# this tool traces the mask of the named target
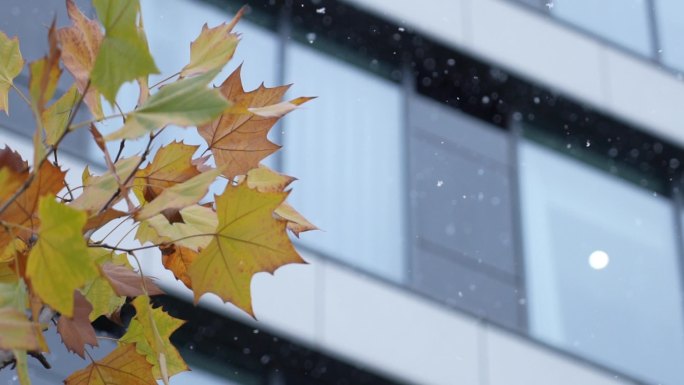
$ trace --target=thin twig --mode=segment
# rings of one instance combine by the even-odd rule
[[[84,90],[78,101],[72,109],[72,113],[66,125],[66,128],[54,144],[49,149],[43,157],[34,165],[34,169],[26,180],[18,190],[0,206],[0,215],[20,196],[30,187],[42,165],[57,148],[61,142],[71,130],[68,129],[72,124],[78,110],[82,104],[90,86],[90,81],[88,81]]]
[[[139,162],[136,166],[120,186],[126,186],[135,175],[137,171],[140,167],[146,160],[150,153],[152,144],[155,138],[164,131],[165,127],[154,133],[150,133],[148,142]],[[123,192],[122,189],[118,189],[102,207],[98,212],[98,215],[102,214],[119,196]]]

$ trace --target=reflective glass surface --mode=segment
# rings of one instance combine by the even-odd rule
[[[659,53],[662,61],[666,65],[680,70],[684,70],[684,46],[683,42],[684,36],[684,22],[681,17],[684,15],[684,3],[680,0],[655,0],[655,7],[659,37],[659,41],[661,49]]]
[[[285,172],[299,178],[290,198],[294,206],[322,230],[314,236],[302,235],[302,243],[333,257],[392,280],[403,280],[405,247],[403,194],[405,190],[402,180],[402,100],[400,87],[395,84],[302,45],[291,44],[288,49],[286,65],[286,83],[294,82],[290,95],[316,95],[320,97],[304,107],[305,112],[289,115],[284,125],[283,141],[286,149],[283,153]]]
[[[552,16],[566,21],[643,55],[650,56],[653,52],[649,26],[649,21],[647,9],[648,4],[647,0],[550,0],[545,3]]]
[[[684,383],[684,336],[680,274],[672,203],[669,199],[659,196],[533,143],[523,142],[519,148],[523,231],[526,265],[530,331],[532,335],[559,347],[575,352],[596,362],[654,382],[668,385]]]

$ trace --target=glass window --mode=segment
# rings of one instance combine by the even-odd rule
[[[523,230],[526,264],[530,331],[532,335],[594,361],[647,380],[666,385],[684,383],[684,330],[680,276],[672,201],[530,142],[522,142],[519,149]]]
[[[286,82],[295,82],[290,95],[318,95],[310,106],[288,116],[284,123],[284,166],[286,173],[299,177],[290,199],[296,208],[323,230],[314,236],[302,235],[302,243],[329,255],[390,279],[402,280],[404,272],[404,218],[403,196],[405,189],[401,178],[402,162],[402,101],[400,87],[308,47],[293,43],[288,49]]]
[[[655,10],[656,14],[660,46],[661,49],[660,53],[663,63],[670,66],[684,71],[684,46],[683,42],[684,32],[684,22],[682,18],[684,14],[684,3],[680,0],[655,0]]]
[[[552,15],[558,18],[569,22],[627,48],[647,56],[651,56],[653,52],[648,17],[648,0],[548,0],[547,5]]]
[[[515,284],[518,271],[514,250],[510,178],[508,133],[432,100],[416,97],[409,103],[410,145],[410,167],[412,224],[411,238],[413,242],[410,273],[411,286],[424,294],[486,318],[493,322],[515,328],[524,326],[519,323],[519,300]]]

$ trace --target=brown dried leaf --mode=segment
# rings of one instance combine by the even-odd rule
[[[125,266],[106,263],[101,266],[102,273],[109,282],[117,295],[122,296],[135,297],[145,294],[140,274]],[[145,277],[144,286],[148,295],[159,295],[164,293],[157,285],[152,277]]]
[[[0,250],[3,250],[13,238],[18,237],[26,242],[37,230],[40,223],[37,214],[38,205],[40,197],[48,195],[56,195],[64,186],[64,179],[65,173],[51,163],[46,161],[41,167],[37,175],[27,190],[22,193],[14,202],[12,202],[4,212],[0,213],[0,220],[20,226],[21,229],[16,228],[10,229],[0,227]]]
[[[93,307],[80,292],[74,291],[74,317],[60,316],[57,326],[57,330],[61,337],[67,349],[77,354],[85,360],[85,345],[87,344],[93,347],[98,346],[95,330],[91,324],[89,317]]]
[[[67,9],[69,16],[73,23],[71,27],[62,28],[57,31],[57,38],[62,48],[62,58],[65,68],[74,76],[79,92],[83,93],[86,87],[104,36],[99,24],[95,21],[88,19],[78,8],[72,0],[67,0]],[[103,117],[100,95],[94,87],[90,87],[84,100],[94,117],[99,118]]]
[[[278,150],[280,146],[268,141],[267,134],[279,118],[262,117],[249,112],[247,108],[255,108],[268,106],[279,102],[289,87],[285,86],[267,88],[262,85],[254,91],[244,92],[240,75],[241,67],[238,67],[223,83],[220,87],[220,91],[233,105],[217,119],[211,123],[198,127],[199,133],[208,143],[218,166],[224,167],[223,172],[226,176],[244,175],[249,170],[258,166],[261,160]]]

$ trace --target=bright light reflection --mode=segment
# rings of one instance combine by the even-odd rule
[[[588,261],[591,268],[597,270],[601,270],[607,267],[610,260],[608,254],[604,251],[600,250],[596,250],[590,254]]]

